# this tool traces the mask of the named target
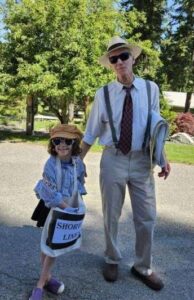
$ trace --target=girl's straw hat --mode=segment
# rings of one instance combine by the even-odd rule
[[[83,136],[82,132],[74,125],[64,124],[60,124],[54,127],[50,130],[50,139],[56,138],[59,137],[70,139],[78,139],[80,142]]]

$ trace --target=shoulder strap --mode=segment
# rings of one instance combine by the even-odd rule
[[[142,147],[145,151],[147,145],[148,145],[150,138],[150,134],[151,118],[151,88],[150,81],[148,80],[146,80],[146,85],[148,100],[148,114],[146,130],[145,132],[144,139],[142,146]]]
[[[73,193],[76,193],[78,190],[77,173],[77,163],[75,158],[72,158],[74,169],[74,186]]]
[[[59,158],[58,157],[57,155],[56,160],[56,177],[57,187],[57,191],[59,191],[60,193],[62,186],[62,175],[61,162]],[[73,193],[76,193],[78,189],[77,176],[76,160],[74,158],[72,159],[73,165],[73,174],[74,182]]]
[[[61,163],[60,158],[59,160],[58,156],[56,156],[56,179],[57,187],[57,191],[60,192],[62,187],[62,176]]]
[[[110,124],[110,125],[112,136],[113,141],[116,148],[118,148],[118,141],[117,139],[115,130],[112,117],[112,110],[111,108],[109,95],[108,86],[106,86],[108,85],[104,86],[104,94],[105,102],[108,116]]]
[[[77,172],[76,165],[76,160],[74,159],[72,159],[73,164],[73,168],[74,186],[71,198],[69,200],[68,204],[73,207],[79,207],[78,192]],[[57,191],[61,191],[62,185],[62,177],[61,162],[59,158],[57,156],[56,158],[56,171],[57,187]]]
[[[70,205],[73,207],[79,207],[78,191],[77,173],[77,166],[76,159],[73,158],[74,172],[74,187],[71,199],[71,201]]]

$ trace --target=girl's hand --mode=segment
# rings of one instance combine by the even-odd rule
[[[66,202],[62,202],[59,206],[59,208],[64,209],[68,207],[70,207]]]

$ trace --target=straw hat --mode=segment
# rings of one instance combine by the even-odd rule
[[[51,139],[59,137],[70,139],[76,139],[81,140],[83,136],[82,132],[74,125],[64,124],[60,124],[54,127],[50,130],[50,139]]]
[[[99,59],[99,63],[104,66],[108,68],[110,67],[109,56],[111,52],[115,50],[124,48],[125,49],[129,49],[129,50],[135,60],[141,53],[142,49],[138,46],[131,43],[129,43],[125,40],[119,37],[120,36],[114,36],[110,41],[107,48],[107,52],[104,53]]]

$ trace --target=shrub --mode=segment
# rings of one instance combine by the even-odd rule
[[[176,132],[184,132],[193,136],[194,136],[194,116],[189,112],[185,113],[182,113],[178,114],[175,120],[176,128]]]
[[[161,97],[160,100],[160,111],[162,116],[169,124],[169,132],[171,136],[176,130],[176,123],[175,125],[176,114],[175,112],[171,110],[171,106],[169,105],[167,100],[165,98]]]

